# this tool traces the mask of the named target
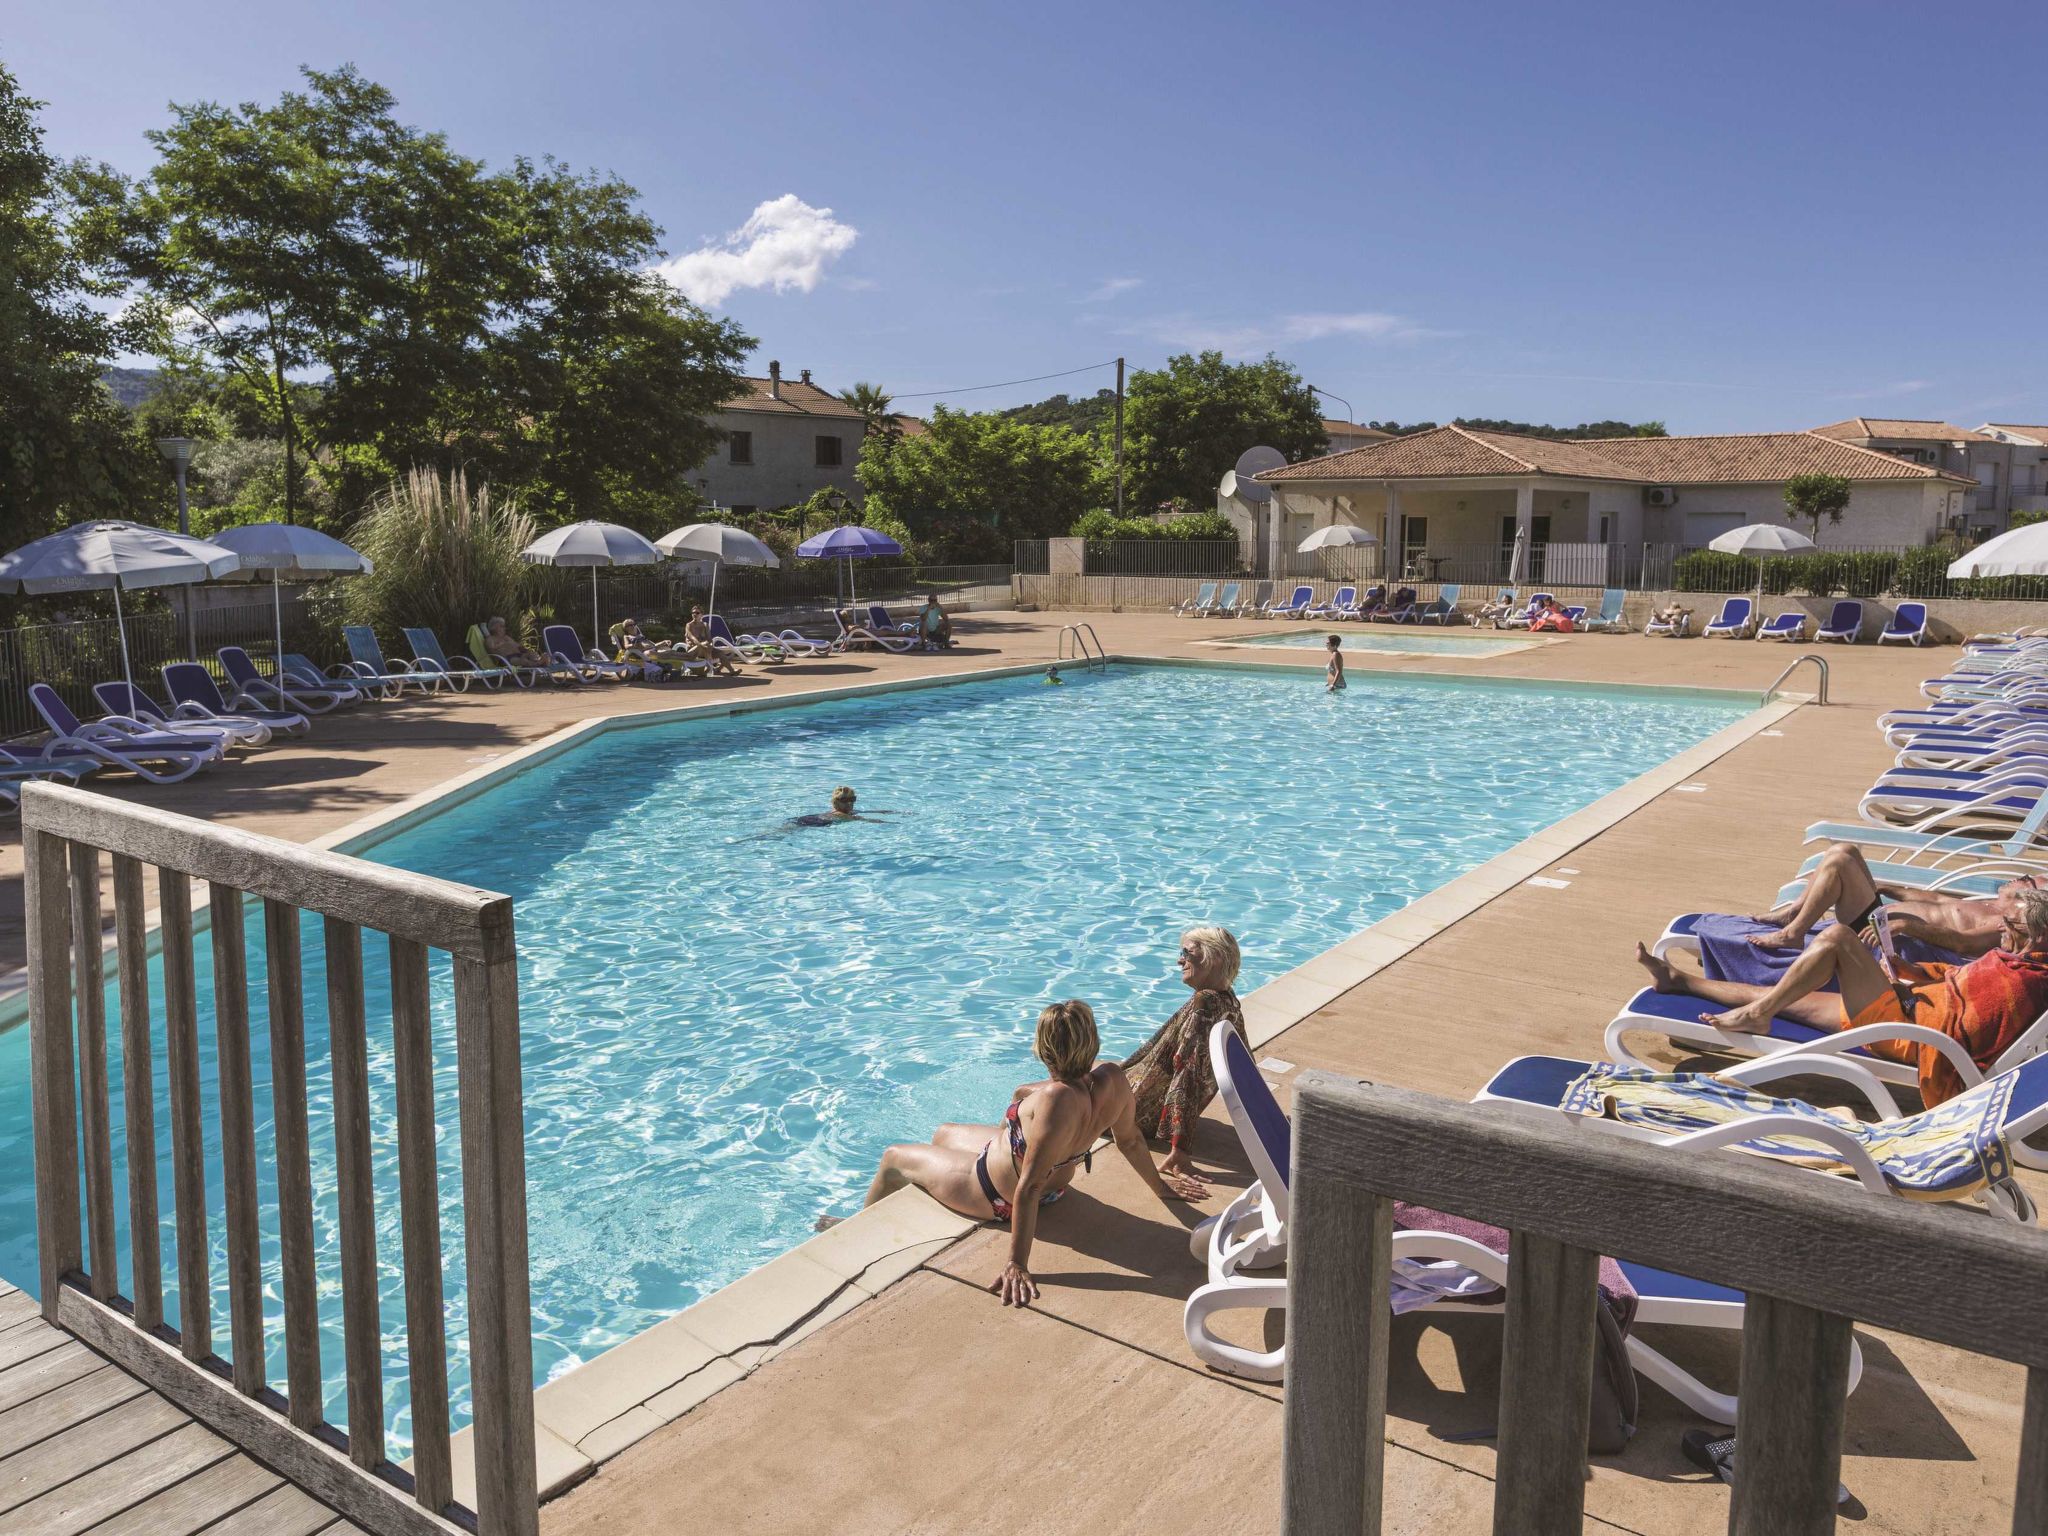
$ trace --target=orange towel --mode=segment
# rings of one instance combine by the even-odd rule
[[[1988,1069],[2048,1007],[2048,952],[2017,952],[2000,949],[1961,965],[1929,964],[1909,968],[1909,972],[1928,978],[1910,987],[1914,1000],[1911,1022],[1936,1030],[1959,1042],[1979,1067]],[[1936,1047],[1915,1042],[1879,1042],[1867,1047],[1872,1054],[1916,1067],[1923,1103],[1930,1108],[1960,1094],[1965,1088],[1955,1070]],[[1845,1009],[1845,1027],[1906,1020],[1906,1010],[1898,996],[1887,992],[1851,1018]]]

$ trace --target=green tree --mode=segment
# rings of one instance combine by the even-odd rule
[[[1139,370],[1133,373],[1127,397],[1125,429],[1125,506],[1141,512],[1177,498],[1199,507],[1213,504],[1217,482],[1247,448],[1263,444],[1276,448],[1291,461],[1324,453],[1328,444],[1315,394],[1292,366],[1270,355],[1257,362],[1229,364],[1219,352],[1174,356],[1162,370]]]
[[[675,511],[696,502],[689,474],[712,454],[721,439],[708,416],[745,389],[740,367],[755,341],[730,320],[712,318],[647,269],[661,254],[660,231],[637,206],[635,189],[615,179],[579,175],[558,164],[519,162],[512,174],[511,214],[522,236],[506,323],[489,341],[490,380],[496,412],[489,435],[471,442],[475,459],[496,465],[498,483],[518,486],[522,502],[544,527],[581,517],[605,517],[655,534],[675,525]]]
[[[869,524],[879,515],[901,520],[919,539],[942,527],[953,530],[951,543],[963,542],[962,521],[977,523],[998,536],[980,541],[984,548],[1006,547],[1006,540],[1061,535],[1088,507],[1101,504],[1105,489],[1103,467],[1095,443],[1065,427],[1032,427],[1003,417],[954,411],[937,407],[926,432],[886,448],[882,439],[865,440],[855,476],[868,493]]]
[[[860,413],[863,419],[865,438],[901,439],[902,431],[893,412],[892,397],[878,385],[862,381],[840,392],[840,398]]]
[[[1786,481],[1783,496],[1789,519],[1807,521],[1811,538],[1818,544],[1820,525],[1823,519],[1836,524],[1840,523],[1851,496],[1851,483],[1843,477],[1822,473],[1810,473],[1793,476]]]
[[[131,509],[162,477],[153,452],[140,451],[127,417],[100,380],[111,357],[148,341],[145,311],[115,321],[90,302],[118,296],[122,285],[101,259],[105,253],[93,230],[93,212],[111,174],[96,166],[60,164],[46,153],[36,115],[41,104],[23,95],[13,74],[0,65],[0,549],[10,548],[80,516]]]

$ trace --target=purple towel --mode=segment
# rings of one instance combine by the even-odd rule
[[[1471,1240],[1504,1255],[1509,1252],[1509,1234],[1503,1229],[1470,1219],[1403,1202],[1395,1202],[1394,1217],[1397,1230],[1428,1230]],[[1632,1324],[1639,1298],[1636,1290],[1616,1260],[1603,1256],[1600,1261],[1598,1285],[1616,1311],[1618,1320],[1624,1329]],[[1474,1304],[1500,1303],[1504,1299],[1498,1291],[1475,1299]]]
[[[1780,980],[1801,952],[1797,949],[1763,948],[1746,942],[1751,935],[1774,931],[1775,925],[1746,916],[1726,914],[1703,914],[1695,922],[1694,933],[1699,943],[1703,974],[1708,978],[1770,987]],[[1918,940],[1904,939],[1896,944],[1901,958],[1914,963],[1963,963],[1967,958]],[[1809,931],[1808,942],[1821,931],[1822,924]]]

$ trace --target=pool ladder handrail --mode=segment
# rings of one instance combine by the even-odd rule
[[[1071,660],[1090,666],[1107,666],[1107,654],[1091,624],[1080,622],[1065,625],[1059,633],[1056,645],[1056,663],[1064,663]],[[1073,636],[1075,654],[1070,658],[1067,651],[1068,636]]]
[[[1763,692],[1761,703],[1768,704],[1779,688],[1791,674],[1804,664],[1810,662],[1818,668],[1819,683],[1815,702],[1824,707],[1828,702],[1829,666],[1825,657],[1809,652],[1796,657]]]

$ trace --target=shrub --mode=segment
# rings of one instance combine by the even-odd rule
[[[469,626],[495,615],[517,622],[523,607],[541,588],[536,569],[520,560],[520,550],[537,538],[536,524],[511,501],[497,501],[487,484],[471,488],[459,469],[444,478],[428,470],[415,470],[380,493],[353,527],[351,543],[373,562],[373,573],[343,582],[350,619],[373,627],[389,642],[403,626],[432,627],[447,646],[459,646]]]

